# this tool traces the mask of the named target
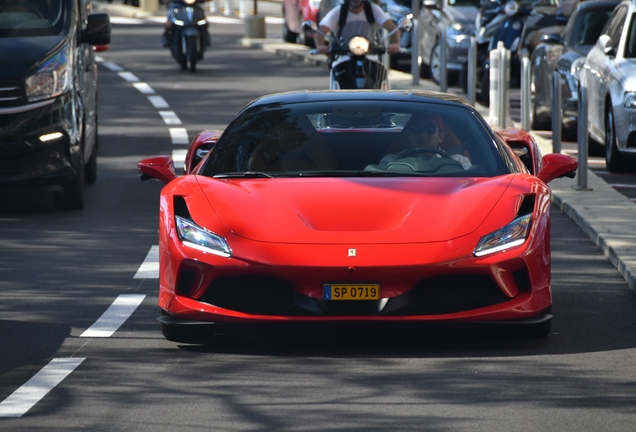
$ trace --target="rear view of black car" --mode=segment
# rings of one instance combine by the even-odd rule
[[[55,192],[56,208],[80,209],[84,207],[85,183],[95,182],[97,171],[97,70],[93,46],[110,44],[110,22],[107,14],[91,14],[90,0],[1,0],[0,5],[0,193],[15,192],[23,188],[44,188]]]

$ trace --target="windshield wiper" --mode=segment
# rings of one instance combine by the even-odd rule
[[[213,176],[213,178],[221,179],[228,178],[275,178],[270,175],[263,172],[249,171],[244,172],[233,172],[218,174]]]

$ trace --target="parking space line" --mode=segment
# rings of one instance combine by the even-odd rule
[[[133,278],[136,279],[157,279],[159,275],[159,249],[157,245],[153,245],[150,249],[144,261]]]
[[[28,381],[0,403],[0,417],[21,417],[49,392],[56,386],[78,366],[86,359],[83,358],[54,358],[50,362]]]
[[[97,321],[93,325],[80,335],[80,337],[110,337],[132,314],[145,298],[145,294],[131,294],[127,295],[123,294],[118,297]]]

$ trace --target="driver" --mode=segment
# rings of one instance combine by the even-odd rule
[[[445,136],[443,119],[439,114],[427,115],[421,119],[412,119],[407,125],[404,130],[409,148],[400,153],[385,155],[378,164],[380,169],[386,169],[389,162],[399,158],[401,154],[406,152],[414,148],[426,147],[441,150],[440,145],[443,141]],[[464,169],[470,168],[472,164],[468,158],[459,154],[454,154],[450,156],[453,160],[459,161]],[[437,154],[432,157],[442,157]]]

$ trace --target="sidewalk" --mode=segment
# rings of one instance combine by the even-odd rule
[[[623,276],[632,290],[636,293],[636,204],[621,194],[588,169],[588,190],[577,190],[577,179],[556,179],[550,183],[553,202],[579,226],[603,252]],[[247,48],[260,49],[274,54],[296,59],[325,68],[327,74],[326,57],[321,55],[309,56],[309,48],[300,45],[284,43],[276,39],[251,39],[243,38],[240,43]],[[388,73],[392,89],[410,89],[415,88],[439,92],[439,86],[428,80],[421,80],[418,86],[412,85],[412,75],[392,70]],[[117,16],[144,19],[152,15],[137,8],[115,3],[94,2],[98,10]],[[259,14],[275,13],[274,17],[280,18],[280,3],[259,1]],[[543,154],[551,153],[552,149],[552,142],[534,133],[533,135]],[[487,119],[489,111],[486,107],[476,104],[475,108]],[[162,15],[162,9],[155,15]]]

